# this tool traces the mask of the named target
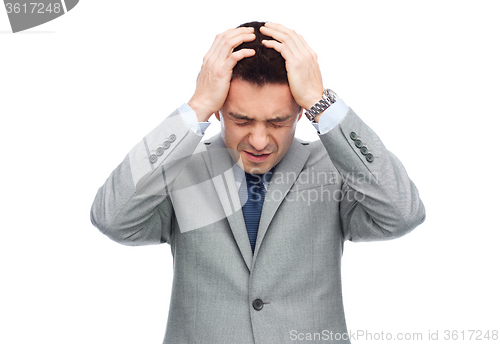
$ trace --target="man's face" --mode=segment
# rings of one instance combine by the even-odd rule
[[[221,133],[224,141],[234,161],[238,162],[241,157],[240,165],[246,173],[262,174],[268,171],[280,162],[287,152],[293,141],[297,122],[301,115],[301,109],[294,100],[288,84],[266,84],[262,87],[239,79],[233,79],[224,105],[216,116],[221,122]]]

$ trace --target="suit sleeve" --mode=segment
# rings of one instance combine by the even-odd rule
[[[170,235],[174,218],[174,213],[167,186],[176,178],[185,166],[201,140],[202,136],[194,133],[185,122],[177,109],[131,150],[120,165],[113,171],[104,184],[98,191],[91,208],[91,223],[113,240],[126,245],[146,245],[170,242]]]
[[[369,241],[393,239],[404,235],[408,233],[424,221],[425,217],[425,209],[415,185],[410,179],[401,163],[392,153],[387,150],[377,135],[349,108],[348,113],[335,128],[320,137],[334,165],[341,175],[343,182],[343,197],[340,203],[341,218],[345,239],[353,241]]]

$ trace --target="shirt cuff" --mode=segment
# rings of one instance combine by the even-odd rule
[[[186,122],[193,132],[199,135],[203,135],[206,130],[210,124],[210,122],[198,122],[198,120],[194,111],[190,106],[185,103],[183,103],[178,109],[181,117],[182,117],[185,122]]]
[[[312,122],[313,126],[315,127],[319,134],[324,134],[332,129],[344,118],[348,111],[348,107],[342,99],[340,99],[333,104],[327,109],[324,112],[321,116],[318,123]]]

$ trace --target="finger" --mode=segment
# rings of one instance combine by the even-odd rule
[[[286,61],[290,61],[295,58],[295,57],[291,50],[281,43],[273,40],[263,40],[262,43],[265,47],[270,48],[272,48],[281,54]]]
[[[301,61],[307,55],[303,54],[308,52],[303,50],[306,48],[300,48],[293,44],[287,43],[281,43],[274,40],[262,40],[262,44],[268,48],[272,48],[279,52],[287,62],[297,61]]]
[[[204,57],[202,61],[206,62],[209,60],[213,60],[213,57],[217,55],[220,50],[220,46],[224,40],[230,39],[240,34],[244,33],[249,34],[254,32],[253,28],[239,28],[235,29],[230,29],[224,32],[217,35],[214,40],[209,50]]]
[[[236,47],[240,45],[241,43],[250,41],[255,40],[255,34],[245,34],[243,35],[239,35],[229,40],[224,41],[224,40],[220,41],[218,46],[214,50],[207,58],[207,65],[215,65],[219,66],[223,65],[226,61],[231,55]]]
[[[240,50],[232,53],[229,58],[225,61],[224,67],[230,69],[228,70],[232,70],[239,61],[247,57],[250,57],[255,55],[255,50],[253,49],[242,49]]]
[[[285,32],[264,26],[263,25],[260,29],[261,33],[267,36],[269,36],[273,38],[281,43],[285,43],[285,41],[288,41],[293,40],[293,33],[291,32]]]
[[[302,42],[299,38],[300,34],[299,36],[295,31],[284,26],[279,24],[273,23],[266,23],[265,26],[261,27],[261,31],[268,32],[272,34],[273,35],[272,37],[276,39],[280,38],[281,39],[285,39],[286,37],[290,37],[296,44]],[[267,35],[270,36],[272,35]]]
[[[243,27],[242,28],[232,29],[228,30],[222,34],[218,35],[212,47],[211,52],[212,55],[219,56],[221,55],[227,58],[234,48],[244,42],[255,40],[254,28]]]
[[[293,30],[286,27],[280,24],[267,22],[264,27],[264,28],[273,30],[282,34],[287,35],[293,38],[298,47],[303,47],[309,49],[310,49],[309,45],[307,43],[304,38]]]
[[[241,28],[237,28],[229,29],[224,32],[217,35],[214,41],[214,42],[213,46],[217,46],[220,42],[221,41],[233,38],[234,37],[241,34],[245,34],[254,33],[254,28],[252,27],[239,27]]]
[[[289,34],[282,33],[273,29],[268,28],[274,32],[269,31],[269,35],[273,34],[277,37],[284,35],[284,37],[290,37],[291,40],[285,41],[283,37],[282,46],[277,45],[271,41],[263,41],[264,45],[270,48],[274,48],[282,54],[284,58],[290,60],[292,56],[301,61],[304,57],[315,59],[317,59],[317,54],[312,50],[303,37],[292,30],[287,29],[281,26],[282,30],[290,34],[290,36],[286,36]],[[291,54],[286,51],[287,47],[290,50]],[[266,31],[267,29],[262,30]]]
[[[294,30],[292,30],[288,28],[283,25],[278,23],[266,22],[264,26],[264,27],[269,28],[274,30],[279,31],[283,33],[288,33]]]
[[[264,27],[264,31],[268,29],[273,30],[275,35],[280,37],[289,36],[294,42],[298,48],[302,51],[305,49],[312,51],[312,50],[305,40],[301,35],[292,30],[280,24],[272,23],[267,22]]]
[[[222,59],[226,59],[229,57],[236,47],[245,42],[249,42],[255,40],[256,36],[252,33],[248,34],[240,34],[220,43],[219,46],[219,50],[215,53]]]
[[[303,45],[308,52],[315,58],[317,58],[317,56],[316,52],[312,49],[301,35],[298,35],[300,39],[301,40]]]
[[[272,37],[276,40],[280,42],[283,46],[289,49],[293,55],[300,55],[305,48],[302,42],[298,36],[295,32],[290,30],[286,33],[269,28],[265,27],[261,27],[261,31],[264,35]]]

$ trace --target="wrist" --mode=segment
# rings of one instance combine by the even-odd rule
[[[199,122],[207,122],[213,113],[214,112],[208,111],[195,100],[192,99],[187,103],[195,113]]]
[[[324,89],[321,99],[312,106],[305,111],[305,116],[311,121],[318,123],[320,118],[324,111],[337,101],[338,97],[337,97],[336,93],[329,89]]]
[[[314,105],[318,103],[323,97],[323,93],[321,92],[316,92],[316,93],[312,95],[304,102],[303,107],[307,110],[311,109]]]
[[[323,110],[322,112],[318,114],[314,117],[312,121],[316,123],[319,123],[320,118],[324,112]]]

